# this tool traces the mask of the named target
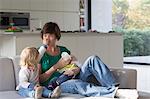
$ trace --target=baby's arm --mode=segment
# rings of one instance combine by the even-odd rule
[[[81,64],[80,65],[79,61],[76,61],[78,60],[74,57],[76,56],[70,55],[66,52],[63,52],[61,55],[63,59],[67,59],[65,60],[70,59],[71,60],[69,65],[68,65],[63,68],[61,68],[63,69],[59,71],[64,71],[65,70],[64,74],[70,76],[74,76],[74,77],[80,72],[80,68]]]
[[[80,71],[80,68],[79,67],[75,67],[72,69],[66,70],[63,74],[65,75],[72,76],[73,79]]]
[[[75,56],[71,55],[71,60],[72,58],[71,63],[72,64],[74,64],[74,68],[70,69],[74,74],[74,78],[80,71],[80,68],[82,65],[77,59]]]

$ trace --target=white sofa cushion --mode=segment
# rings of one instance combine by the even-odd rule
[[[17,95],[17,91],[2,91],[4,92],[0,92],[0,99],[33,99],[35,98],[23,97],[18,94]],[[63,93],[62,93],[60,98],[58,99],[114,99],[114,98],[100,97],[85,97],[78,94]],[[47,98],[43,98],[41,99],[45,99]]]
[[[13,64],[12,60],[10,58],[0,57],[0,91],[7,91],[5,90],[10,91],[15,90],[15,78]]]
[[[20,65],[19,67],[20,56],[19,55],[12,58],[14,66],[15,79],[16,85],[16,87],[19,83],[19,75]]]
[[[0,94],[0,99],[23,99],[23,97],[21,97],[18,93],[17,95],[17,91],[1,91]],[[31,99],[33,99],[32,97]],[[28,99],[29,99],[29,98],[28,97]]]
[[[0,99],[33,99],[35,98],[24,97],[20,96],[17,92],[18,91],[1,91],[0,94]],[[79,99],[85,97],[78,94],[72,94],[66,93],[62,93],[61,97],[58,99]],[[45,99],[47,98],[43,98],[41,99]],[[93,99],[94,99],[94,98],[93,97]]]

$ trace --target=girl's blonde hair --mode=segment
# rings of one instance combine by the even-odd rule
[[[38,50],[34,47],[27,47],[23,49],[20,56],[20,65],[23,66],[28,66],[26,67],[34,66],[38,64],[38,58],[39,54]]]

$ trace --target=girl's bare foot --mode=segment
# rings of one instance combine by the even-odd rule
[[[40,86],[36,88],[35,93],[35,99],[38,99],[42,98],[42,94],[43,88],[44,87]]]

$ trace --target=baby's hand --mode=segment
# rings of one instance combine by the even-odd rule
[[[71,69],[65,72],[68,72],[66,73],[69,77],[71,75],[72,76],[73,74],[73,78],[80,72],[80,68],[76,67]],[[69,76],[68,74],[69,72]]]
[[[75,72],[71,70],[67,70],[62,74],[70,76],[76,75],[73,73]]]

